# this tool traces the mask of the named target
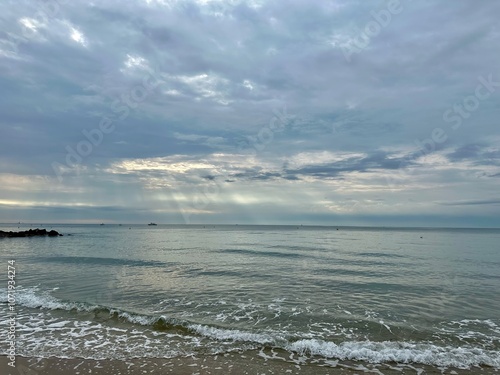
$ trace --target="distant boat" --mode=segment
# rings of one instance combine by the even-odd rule
[[[105,224],[103,223],[99,224],[102,226]]]
[[[157,224],[152,222],[147,225],[149,226],[156,226]]]

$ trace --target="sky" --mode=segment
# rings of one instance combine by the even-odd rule
[[[45,0],[3,1],[0,5],[0,222],[82,223],[273,224],[476,227],[500,227],[500,41],[500,1],[455,1],[258,0]]]

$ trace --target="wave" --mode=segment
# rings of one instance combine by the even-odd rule
[[[303,258],[310,257],[303,254],[294,253],[286,252],[266,251],[262,250],[238,249],[223,249],[218,251],[220,253],[227,253],[243,255],[258,256],[276,257],[283,258]]]
[[[408,256],[404,255],[390,253],[374,252],[362,252],[355,255],[363,257],[386,258],[408,258]]]
[[[68,256],[51,256],[49,257],[37,257],[35,261],[41,262],[52,263],[75,264],[89,264],[94,265],[117,266],[144,267],[163,267],[175,265],[178,263],[172,263],[150,260],[143,260],[123,259],[99,257],[90,257]]]
[[[95,304],[91,304],[84,302],[72,302],[59,300],[51,295],[47,292],[38,293],[38,288],[18,288],[16,295],[16,304],[22,306],[35,309],[50,310],[59,310],[86,313],[93,313],[96,318],[101,322],[105,321],[125,323],[143,326],[156,331],[183,334],[189,334],[196,333],[202,336],[219,340],[242,341],[253,342],[263,344],[271,344],[275,341],[276,337],[265,334],[252,333],[228,329],[224,329],[212,326],[202,325],[191,321],[174,318],[163,315],[151,315],[132,312],[112,307]],[[7,303],[7,295],[3,293],[0,297],[0,303]]]
[[[45,292],[39,292],[37,288],[18,288],[16,295],[16,303],[24,307],[48,310],[62,310],[86,313],[85,319],[90,312],[101,324],[105,322],[110,324],[117,323],[137,325],[153,331],[175,334],[185,338],[196,336],[213,343],[224,342],[238,348],[238,342],[247,348],[252,347],[278,348],[310,358],[363,361],[369,363],[386,363],[390,362],[407,364],[411,363],[429,365],[440,367],[451,367],[465,369],[477,366],[484,366],[500,369],[500,352],[467,345],[459,346],[442,346],[429,342],[399,341],[354,341],[334,342],[317,339],[286,336],[276,331],[254,332],[198,323],[160,315],[152,315],[137,313],[115,308],[82,302],[62,301]],[[476,324],[484,324],[495,330],[499,327],[490,320],[463,320],[450,323],[463,325]],[[0,302],[7,303],[7,296],[5,292],[0,295]],[[57,323],[52,322],[52,328],[57,328]]]
[[[363,361],[371,363],[384,363],[388,362],[403,363],[415,363],[443,367],[452,367],[464,369],[480,366],[486,366],[500,369],[500,353],[497,351],[466,347],[439,346],[428,343],[396,342],[374,342],[370,341],[358,342],[344,342],[339,344],[311,339],[297,341],[288,345],[285,349],[304,355],[318,356],[343,360],[350,360]]]
[[[44,292],[38,293],[38,288],[26,288],[18,287],[16,290],[16,305],[20,305],[25,307],[46,309],[53,310],[65,310],[70,311],[72,310],[89,312],[100,308],[100,306],[81,302],[65,302],[54,297],[48,292]],[[8,303],[8,297],[6,292],[2,292],[0,295],[0,303]]]

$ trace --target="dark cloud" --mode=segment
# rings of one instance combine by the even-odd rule
[[[484,200],[478,200],[458,201],[442,202],[438,203],[441,205],[450,206],[458,206],[479,205],[500,205],[500,199],[486,199]]]
[[[395,170],[401,168],[406,168],[414,164],[414,157],[410,155],[403,157],[396,157],[384,152],[375,152],[368,156],[352,157],[341,161],[330,163],[313,165],[309,165],[296,169],[285,169],[285,173],[292,175],[307,175],[319,178],[335,178],[345,173],[354,172],[362,172],[378,170]]]
[[[475,159],[480,156],[481,153],[484,148],[484,144],[468,144],[460,147],[455,150],[447,155],[448,159],[452,161],[460,161],[468,159]]]
[[[459,147],[452,152],[446,155],[449,160],[453,162],[460,161],[469,161],[476,165],[483,165],[500,166],[500,150],[497,144],[490,142],[481,142],[483,143],[467,144],[463,145]]]

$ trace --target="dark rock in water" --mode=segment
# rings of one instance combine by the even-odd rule
[[[45,229],[40,229],[36,228],[38,229],[31,229],[27,231],[13,232],[12,231],[6,232],[4,231],[0,231],[0,238],[5,237],[23,237],[44,236],[51,236],[49,237],[63,236],[63,235],[54,230],[49,231],[49,232]]]

